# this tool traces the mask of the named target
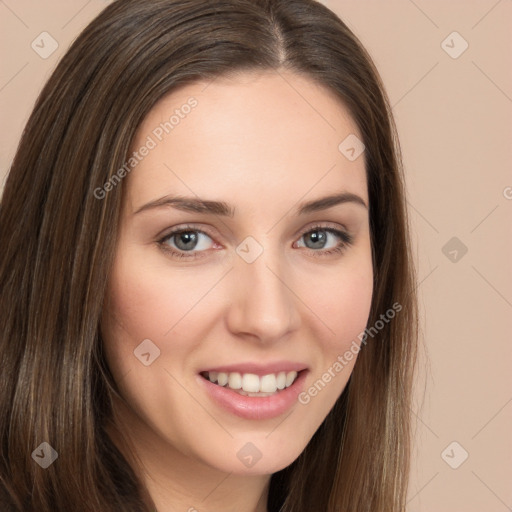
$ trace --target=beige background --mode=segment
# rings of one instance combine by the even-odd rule
[[[512,209],[512,37],[512,0],[449,1],[405,0],[323,0],[348,24],[374,57],[388,91],[401,137],[418,264],[424,345],[429,358],[423,350],[414,414],[418,421],[408,512],[504,512],[512,509],[512,379],[511,375],[512,261],[511,213]],[[0,0],[1,67],[0,72],[0,182],[3,183],[23,128],[38,93],[63,52],[82,29],[108,2],[100,0]],[[30,46],[43,31],[49,32],[60,46],[51,56],[43,60]],[[457,469],[451,468],[461,462],[465,451],[470,455]],[[470,45],[459,57],[453,58],[466,44]]]

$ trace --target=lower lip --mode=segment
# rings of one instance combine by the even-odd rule
[[[209,381],[200,375],[198,375],[201,384],[209,395],[215,402],[228,411],[242,418],[254,420],[262,420],[277,417],[290,409],[298,400],[298,395],[302,392],[307,372],[307,370],[302,370],[294,382],[291,386],[282,390],[271,396],[263,397],[256,397],[244,396],[226,387],[222,387]]]

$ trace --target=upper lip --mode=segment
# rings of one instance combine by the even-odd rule
[[[262,363],[248,362],[238,363],[234,363],[227,365],[221,365],[204,369],[199,373],[208,372],[217,372],[230,373],[237,372],[243,374],[249,373],[260,376],[282,372],[289,372],[294,371],[298,372],[307,369],[307,365],[299,362],[283,361],[272,361],[274,362]]]

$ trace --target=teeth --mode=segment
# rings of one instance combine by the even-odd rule
[[[277,388],[277,380],[275,375],[274,374],[270,374],[262,377],[260,383],[260,389],[259,391],[265,392],[272,393],[276,392]]]
[[[212,371],[206,373],[208,380],[221,386],[226,386],[234,390],[238,390],[241,395],[248,396],[269,396],[292,385],[298,374],[296,371],[286,372],[283,371],[276,374],[269,374],[259,377],[258,375],[249,373],[243,374],[236,372],[229,373]]]
[[[231,389],[237,390],[242,388],[242,377],[240,373],[235,372],[229,374],[228,385]]]
[[[259,392],[260,390],[260,380],[258,376],[254,374],[244,374],[242,378],[242,389],[246,392]]]
[[[277,388],[280,390],[284,389],[286,385],[286,374],[285,372],[281,372],[277,374],[276,385],[277,383]]]
[[[285,386],[288,387],[293,383],[297,376],[297,372],[294,371],[286,373],[286,377]]]

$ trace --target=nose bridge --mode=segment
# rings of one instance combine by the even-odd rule
[[[287,272],[282,250],[278,248],[271,249],[269,238],[264,246],[249,237],[237,247],[237,256],[235,260],[235,266],[232,276],[234,287],[228,318],[228,324],[234,333],[245,333],[255,335],[262,341],[275,341],[297,327],[299,318],[297,309],[296,298],[290,289],[292,285],[287,282],[290,278]]]

